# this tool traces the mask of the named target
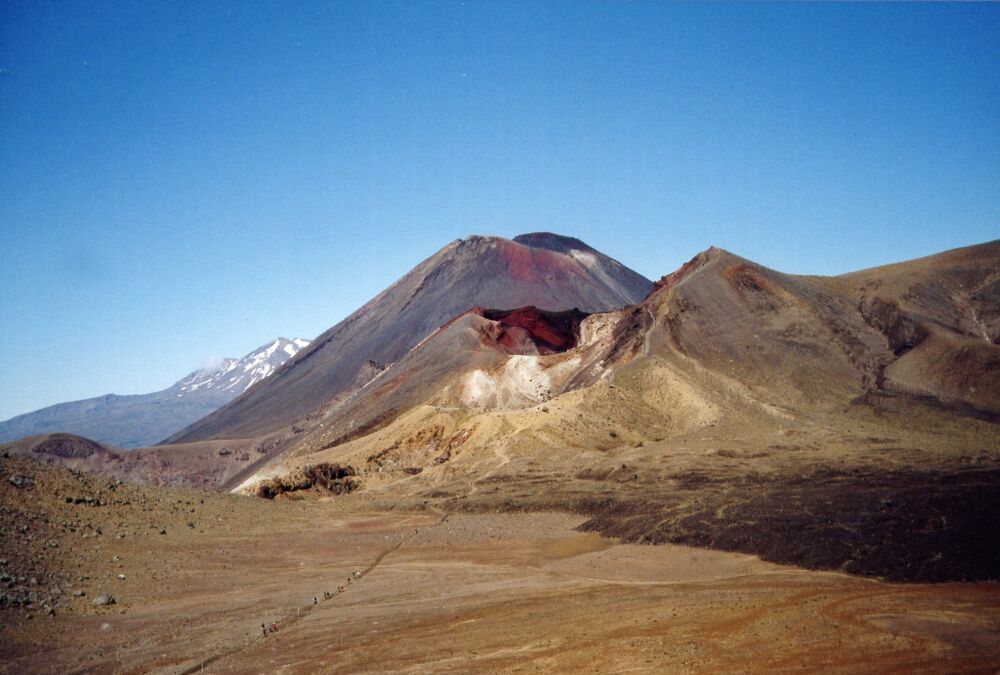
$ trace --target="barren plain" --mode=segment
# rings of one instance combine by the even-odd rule
[[[2,672],[310,673],[315,672],[756,672],[805,671],[866,672],[994,672],[1000,657],[1000,587],[990,583],[900,584],[773,564],[748,555],[671,545],[637,545],[579,530],[586,517],[551,512],[447,514],[436,511],[367,511],[369,500],[353,495],[337,498],[260,500],[242,496],[127,485],[11,457],[1,460],[3,474],[25,476],[32,485],[18,488],[6,480],[1,488],[4,535],[17,539],[3,567],[15,586],[35,595],[33,606],[0,612]],[[93,600],[102,592],[114,595],[115,604],[94,607]]]

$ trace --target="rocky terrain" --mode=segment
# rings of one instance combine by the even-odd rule
[[[674,545],[638,546],[578,530],[586,518],[553,512],[509,513],[372,512],[370,498],[359,491],[333,497],[324,485],[269,500],[215,493],[124,484],[17,457],[0,458],[0,532],[3,601],[0,605],[0,672],[235,672],[571,672],[625,669],[640,672],[798,671],[989,672],[1000,657],[1000,591],[995,584],[895,584],[771,564],[749,556]]]

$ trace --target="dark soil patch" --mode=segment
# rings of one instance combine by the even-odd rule
[[[761,477],[736,483],[685,481],[683,492],[663,494],[655,500],[615,497],[611,503],[592,504],[588,511],[594,515],[582,528],[631,542],[682,544],[755,554],[767,560],[815,569],[836,569],[863,576],[874,576],[896,581],[926,582],[1000,580],[1000,469],[948,473],[907,471],[862,474],[828,471],[800,477]]]

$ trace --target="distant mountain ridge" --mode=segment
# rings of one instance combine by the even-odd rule
[[[224,405],[267,377],[310,343],[306,340],[278,338],[238,359],[226,358],[217,366],[195,370],[165,390],[141,395],[108,395],[53,405],[0,422],[0,442],[28,436],[57,432],[73,433],[121,448],[134,448],[150,445]]]

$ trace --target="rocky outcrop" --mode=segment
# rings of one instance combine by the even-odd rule
[[[257,487],[256,493],[259,498],[273,499],[280,494],[310,489],[314,487],[321,488],[336,495],[348,493],[357,488],[359,483],[355,478],[357,474],[353,467],[327,463],[305,466],[300,472],[263,481]]]

